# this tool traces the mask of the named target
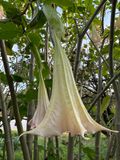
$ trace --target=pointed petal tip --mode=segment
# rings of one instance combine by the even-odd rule
[[[20,135],[18,138],[19,140],[23,135],[28,134],[30,134],[30,131],[25,131],[27,132],[24,132],[21,134]]]
[[[114,133],[118,133],[120,132],[116,130],[106,129],[106,131]]]

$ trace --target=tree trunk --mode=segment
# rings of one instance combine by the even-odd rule
[[[55,136],[55,144],[56,152],[56,156],[57,160],[60,160],[59,149],[59,140],[57,136]]]
[[[0,103],[2,110],[2,118],[4,131],[5,141],[6,148],[7,154],[7,160],[14,160],[15,157],[14,156],[13,146],[11,133],[10,126],[8,122],[8,119],[7,110],[4,100],[4,96],[3,98],[1,83],[0,85]]]
[[[109,139],[108,147],[107,152],[105,159],[105,160],[109,160],[109,159],[114,157],[114,151],[116,147],[116,136],[114,134],[110,136]]]
[[[98,132],[97,134],[96,132],[95,143],[95,152],[96,150],[95,154],[96,152],[95,160],[99,160],[100,158],[100,132]],[[99,76],[98,85],[98,94],[101,92],[102,88],[102,72],[101,61],[101,57],[99,57],[99,73],[98,78]],[[100,98],[97,104],[97,106],[96,119],[99,124],[100,121],[100,110],[101,104],[101,100]]]
[[[14,85],[12,77],[10,73],[10,70],[7,57],[6,53],[6,49],[5,44],[3,40],[0,40],[0,42],[1,54],[5,70],[8,83],[10,91],[12,101],[14,113],[15,118],[18,131],[18,133],[19,135],[23,133],[23,127],[22,129],[21,119],[20,115],[17,101],[16,96],[15,90],[14,89]],[[23,153],[24,160],[30,160],[29,150],[28,149],[26,141],[25,136],[21,136],[23,137],[20,137],[20,140]]]
[[[73,160],[73,150],[74,140],[74,136],[73,138],[69,132],[68,143],[68,151],[67,160]]]
[[[31,119],[32,119],[35,109],[35,105],[33,100],[29,103],[28,107],[28,111],[27,122],[27,130],[30,130],[30,128],[29,124],[28,124]],[[29,72],[29,80],[31,85],[33,83],[34,75],[33,77],[34,63],[34,58],[32,52],[31,55],[30,67]],[[32,149],[33,135],[29,135],[28,133],[27,138],[27,143],[30,155],[31,159],[32,160]]]
[[[34,160],[39,160],[39,156],[38,145],[38,136],[34,136]]]
[[[114,68],[113,59],[113,55],[114,39],[114,30],[115,14],[116,10],[117,0],[113,0],[112,3],[111,19],[110,30],[110,38],[109,53],[109,61],[110,69],[110,73],[111,79],[114,75]],[[113,87],[115,95],[116,101],[116,128],[119,132],[116,136],[116,143],[117,141],[116,150],[116,160],[119,160],[120,158],[120,95],[117,84],[114,80],[113,85]]]

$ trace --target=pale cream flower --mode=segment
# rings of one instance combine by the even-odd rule
[[[33,129],[22,134],[30,134],[39,135],[45,137],[49,137],[59,135],[66,132],[71,134],[72,135],[81,135],[83,138],[86,133],[94,133],[102,130],[111,131],[113,131],[106,128],[94,121],[87,111],[82,101],[77,88],[70,63],[62,47],[61,48],[60,40],[63,33],[63,29],[62,24],[60,20],[59,17],[52,15],[52,9],[48,6],[44,6],[43,10],[51,27],[52,34],[55,46],[54,64],[53,73],[53,78],[52,95],[45,115],[42,121]],[[57,21],[57,17],[59,20],[60,21]],[[39,116],[36,117],[39,119]],[[55,24],[57,24],[57,28],[56,26]],[[118,131],[114,131],[112,132],[116,132]]]
[[[91,38],[94,43],[97,47],[100,47],[102,39],[100,35],[99,27],[92,25]]]
[[[115,27],[116,29],[120,29],[120,16],[116,19],[115,23]]]
[[[55,36],[54,38],[55,42],[55,50],[54,61],[53,78],[53,82],[52,95],[50,101],[50,103],[48,107],[45,115],[42,121],[35,129],[28,131],[22,134],[30,134],[39,135],[45,137],[49,137],[53,136],[60,135],[65,132],[71,133],[71,135],[81,135],[83,138],[86,133],[94,133],[101,130],[112,131],[108,129],[99,124],[93,120],[87,111],[81,99],[77,89],[70,63],[62,47],[61,47],[59,39]],[[112,132],[116,132],[118,131],[114,131]]]
[[[3,7],[0,5],[0,20],[5,18],[5,15]]]
[[[38,98],[37,107],[33,117],[29,122],[29,124],[31,127],[31,129],[36,128],[34,127],[38,126],[43,119],[45,115],[47,108],[49,104],[48,94],[47,93],[43,78],[42,74],[40,71],[39,81],[38,94]]]

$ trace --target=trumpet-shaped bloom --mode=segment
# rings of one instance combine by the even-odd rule
[[[116,21],[115,23],[115,27],[116,29],[120,29],[120,16],[119,16]]]
[[[30,127],[31,125],[31,129],[32,129],[39,125],[40,123],[43,119],[45,115],[47,108],[49,104],[49,101],[48,96],[44,82],[41,71],[40,73],[39,80],[38,95],[38,102],[36,110],[33,117],[29,122]]]
[[[0,5],[0,20],[5,18],[5,15],[3,7]]]
[[[91,38],[95,45],[98,47],[102,44],[101,43],[102,38],[101,38],[98,26],[92,26],[92,29]]]
[[[48,107],[45,115],[41,123],[34,129],[25,133],[29,134],[33,134],[42,136],[47,137],[63,134],[61,133],[65,132],[69,132],[73,135],[81,135],[83,138],[85,133],[94,133],[101,130],[112,131],[108,129],[99,124],[93,120],[87,111],[81,99],[77,89],[73,75],[72,69],[70,65],[70,63],[62,47],[61,47],[59,39],[56,36],[54,37],[55,41],[55,50],[54,61],[53,78],[53,82],[52,95],[50,101],[50,103]]]

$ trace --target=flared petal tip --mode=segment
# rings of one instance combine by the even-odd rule
[[[30,131],[25,131],[27,132],[24,132],[21,134],[20,135],[18,138],[19,140],[23,135],[27,134],[31,134]]]
[[[104,130],[110,132],[114,133],[118,133],[120,132],[116,130],[106,129]]]

